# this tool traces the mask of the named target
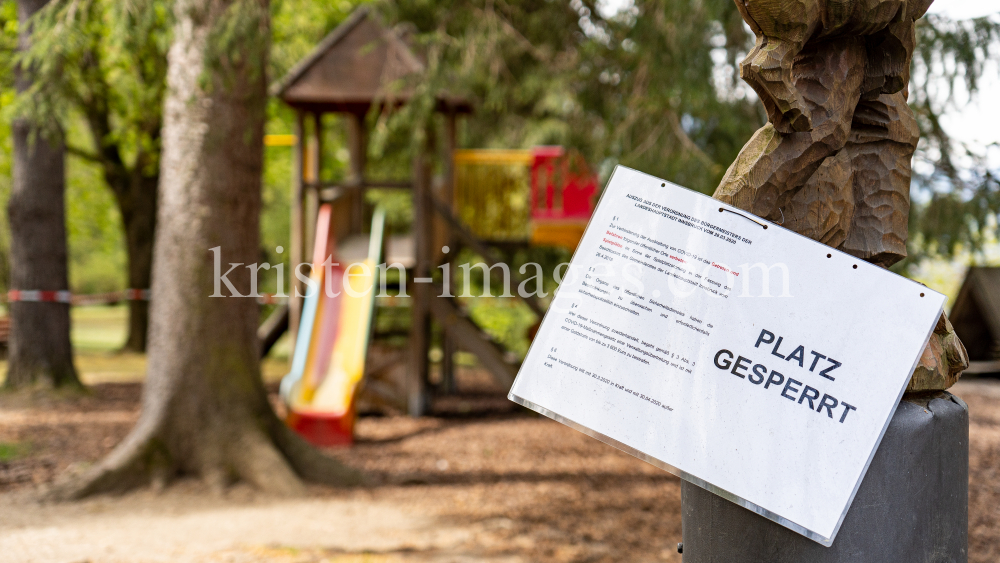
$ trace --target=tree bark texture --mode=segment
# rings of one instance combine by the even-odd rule
[[[148,177],[134,172],[125,186],[114,191],[122,217],[128,260],[128,287],[141,290],[150,288],[157,209],[158,176]],[[140,352],[146,351],[149,317],[149,300],[133,299],[128,302],[129,311],[128,334],[124,347],[127,351]]]
[[[266,93],[266,47],[269,37],[267,0],[212,0],[205,3],[181,0],[174,4],[175,25],[169,54],[168,89],[165,104],[156,239],[154,250],[148,367],[141,418],[127,438],[101,463],[61,484],[54,492],[55,498],[69,498],[146,483],[162,483],[178,474],[197,475],[219,489],[237,478],[274,493],[302,492],[302,479],[338,484],[358,482],[358,474],[315,450],[287,428],[272,411],[260,376],[257,331],[259,310],[253,297],[213,297],[215,252],[221,254],[222,274],[234,263],[257,263]],[[227,277],[241,295],[250,294],[250,270],[240,265]],[[223,296],[230,292],[221,284]]]
[[[11,231],[10,252],[10,288],[21,290],[68,290],[67,237],[65,223],[65,154],[62,139],[57,136],[58,125],[46,126],[44,136],[41,128],[26,119],[17,119],[13,124],[13,181],[8,210]],[[11,302],[10,306],[11,332],[9,347],[9,365],[5,385],[10,388],[39,384],[50,386],[80,386],[73,362],[70,334],[69,304],[53,302]],[[24,22],[45,5],[46,0],[18,0],[18,18],[22,25],[18,47],[25,49],[30,39],[30,30]],[[16,78],[16,88],[20,93],[31,87],[31,69],[19,69]]]

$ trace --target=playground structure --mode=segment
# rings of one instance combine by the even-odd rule
[[[580,154],[557,146],[545,146],[527,150],[458,150],[453,155],[456,168],[453,206],[462,222],[470,227],[475,236],[487,242],[525,242],[539,246],[560,246],[573,250],[579,242],[593,209],[593,200],[597,190],[597,180]]]
[[[294,137],[295,179],[292,191],[290,258],[293,265],[305,262],[306,241],[315,241],[310,279],[321,287],[329,276],[339,279],[346,274],[342,268],[359,258],[372,266],[397,263],[405,267],[405,278],[397,281],[377,280],[377,267],[358,284],[395,290],[405,287],[410,299],[309,296],[303,284],[294,279],[288,308],[275,316],[285,315],[294,346],[292,371],[282,383],[282,393],[290,412],[287,422],[312,442],[322,445],[349,443],[354,414],[353,399],[362,377],[401,363],[406,366],[405,390],[399,405],[412,415],[426,413],[431,393],[454,390],[454,353],[470,351],[501,386],[510,387],[517,370],[503,350],[465,314],[456,298],[443,296],[441,284],[431,275],[442,265],[448,269],[459,248],[468,248],[490,266],[501,262],[492,247],[499,243],[519,245],[551,245],[575,248],[592,210],[598,183],[580,155],[554,146],[528,150],[457,150],[457,118],[472,111],[470,104],[459,98],[441,96],[435,101],[441,129],[425,136],[432,141],[413,154],[410,179],[374,181],[366,176],[367,136],[364,119],[372,108],[391,109],[407,102],[412,94],[399,86],[407,76],[423,72],[424,66],[398,35],[382,26],[368,8],[360,8],[332,32],[271,91],[297,112],[297,129]],[[372,330],[372,318],[380,307],[408,308],[409,323],[405,347],[376,366],[365,361],[369,344],[387,336]],[[381,211],[372,212],[364,196],[372,189],[404,190],[412,193],[414,215],[411,233],[385,233]],[[345,119],[349,166],[347,177],[339,182],[323,179],[324,114],[337,113]],[[428,380],[432,322],[441,332],[442,354],[439,383],[433,387]],[[531,295],[522,300],[540,319],[545,306]],[[432,181],[434,153],[439,159],[441,177]],[[328,257],[342,264],[340,268],[323,267]],[[512,271],[511,283],[520,284],[519,275]]]

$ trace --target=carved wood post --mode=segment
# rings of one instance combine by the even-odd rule
[[[799,233],[886,268],[905,257],[909,214],[910,162],[920,136],[916,121],[906,102],[910,64],[915,43],[915,22],[929,7],[931,0],[880,0],[871,2],[819,0],[795,2],[796,9],[775,0],[737,1],[737,7],[757,37],[756,45],[741,65],[741,77],[755,89],[767,110],[769,122],[755,133],[728,170],[713,197],[768,219]],[[955,383],[968,364],[967,353],[943,315],[912,381],[909,391],[945,390]]]
[[[910,163],[920,132],[906,101],[910,64],[915,42],[915,21],[927,10],[932,0],[735,0],[740,12],[758,39],[741,66],[741,77],[755,89],[766,109],[770,121],[755,133],[726,173],[714,197],[865,260],[886,267],[905,257],[909,208]],[[967,561],[968,407],[946,392],[968,365],[967,353],[943,314],[906,391],[831,548],[825,547],[688,483],[683,484],[684,562],[689,563],[724,561],[731,563],[806,563]]]

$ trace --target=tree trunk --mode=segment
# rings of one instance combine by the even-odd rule
[[[136,173],[131,176],[127,189],[120,192],[124,194],[117,199],[121,211],[128,258],[128,288],[148,291],[150,287],[157,208],[158,176],[148,177]],[[149,301],[145,299],[137,299],[133,297],[128,303],[129,311],[128,334],[123,350],[142,353],[146,350],[149,319]]]
[[[68,290],[67,253],[67,237],[65,223],[65,157],[63,144],[55,124],[45,127],[46,134],[34,123],[26,119],[18,119],[12,124],[14,161],[12,189],[8,206],[9,222],[11,230],[10,253],[10,288],[18,290]],[[53,386],[81,386],[73,364],[68,303],[16,301],[10,304],[11,333],[9,345],[9,365],[5,385],[10,388],[38,384]],[[24,22],[44,5],[47,0],[18,0],[18,18],[22,25],[19,48],[24,49],[30,39],[30,31]],[[31,86],[30,69],[19,69],[15,86],[20,93]]]
[[[301,492],[301,478],[335,484],[356,483],[360,475],[309,446],[272,413],[260,375],[257,337],[258,307],[253,297],[212,297],[216,251],[225,273],[231,263],[257,263],[266,93],[265,65],[269,33],[267,0],[179,0],[174,4],[175,24],[169,56],[168,91],[165,103],[157,228],[154,256],[148,365],[142,414],[134,430],[105,460],[54,490],[55,498],[71,498],[148,482],[160,483],[176,474],[198,475],[220,489],[233,479],[243,479],[262,489],[283,493]],[[227,278],[240,294],[250,293],[250,270],[238,265]],[[223,295],[229,294],[226,283],[220,283]]]

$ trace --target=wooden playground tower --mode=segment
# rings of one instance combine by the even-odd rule
[[[320,204],[331,204],[334,236],[337,241],[363,235],[369,211],[364,200],[367,189],[405,190],[412,193],[414,218],[410,237],[403,239],[403,250],[390,251],[386,262],[399,261],[407,268],[406,284],[411,315],[406,356],[406,408],[412,416],[426,412],[430,389],[428,356],[431,340],[431,323],[436,322],[442,332],[441,390],[454,390],[454,355],[459,349],[474,354],[500,385],[510,387],[517,372],[500,347],[465,315],[456,299],[442,296],[442,286],[431,276],[442,263],[449,263],[463,246],[478,254],[490,267],[501,262],[486,242],[504,242],[496,237],[484,241],[482,223],[486,214],[509,211],[510,205],[469,191],[455,192],[457,165],[464,175],[475,174],[478,164],[519,163],[524,170],[534,161],[531,175],[552,178],[560,172],[552,165],[559,147],[545,148],[533,157],[531,151],[457,151],[457,117],[471,112],[471,105],[465,100],[440,95],[435,106],[441,117],[441,130],[425,137],[440,140],[439,146],[425,145],[413,156],[410,178],[390,181],[370,181],[366,175],[367,135],[365,119],[373,107],[390,109],[406,103],[412,93],[397,87],[407,77],[424,72],[424,65],[396,33],[385,28],[368,8],[360,8],[325,38],[310,55],[301,61],[271,91],[296,111],[295,180],[292,192],[290,260],[293,266],[307,261],[307,243],[313,240]],[[339,182],[322,179],[324,117],[326,113],[340,114],[344,118],[349,159],[348,176]],[[574,246],[585,223],[578,210],[566,217],[551,217],[550,228],[540,227],[533,234],[543,243]],[[293,289],[304,289],[294,278],[289,305],[289,330],[294,343],[304,302]],[[552,188],[532,191],[531,201],[544,201],[542,213],[552,209],[555,199],[562,206],[563,192],[554,193]],[[540,319],[545,309],[535,297],[524,298],[524,302]],[[581,186],[566,201],[590,196],[597,186]],[[442,178],[432,187],[432,163],[439,157]],[[531,210],[524,205],[522,225],[527,225]],[[515,272],[510,272],[513,285],[521,281]],[[443,245],[450,246],[450,253],[440,252]]]

